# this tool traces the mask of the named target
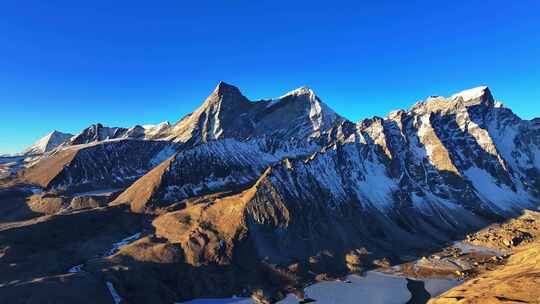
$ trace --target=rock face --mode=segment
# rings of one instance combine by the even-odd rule
[[[285,157],[304,157],[317,151],[336,137],[331,133],[332,129],[345,121],[326,106],[310,89],[300,88],[274,100],[253,102],[244,97],[237,88],[221,82],[201,107],[158,136],[181,144],[182,148],[175,156],[173,160],[167,163],[167,169],[161,166],[133,185],[114,203],[135,203],[134,210],[140,211],[149,201],[158,202],[161,206],[194,196],[208,194],[212,192],[238,190],[253,184],[268,166]],[[155,190],[148,191],[150,182]]]
[[[221,82],[212,93],[196,111],[186,116],[159,136],[173,141],[192,144],[197,144],[225,138],[234,138],[242,141],[254,137],[259,138],[269,136],[276,137],[284,141],[295,140],[300,140],[306,137],[316,137],[329,128],[343,120],[329,108],[308,88],[301,88],[291,92],[277,99],[252,102],[242,95],[238,88]]]
[[[271,154],[263,152],[259,147],[253,144],[239,142],[232,139],[226,139],[221,141],[216,141],[179,152],[169,159],[138,180],[115,200],[114,204],[126,203],[131,205],[133,211],[139,212],[152,207],[164,206],[192,197],[222,191],[240,190],[252,184],[268,165],[280,160]]]
[[[128,129],[94,125],[49,152],[36,163],[20,172],[14,182],[33,185],[66,198],[54,208],[40,208],[40,212],[59,209],[78,191],[117,188],[127,188],[105,208],[105,200],[71,200],[72,208],[65,213],[94,210],[121,210],[129,205],[129,216],[144,218],[150,236],[119,251],[114,257],[89,263],[89,273],[112,281],[122,295],[132,303],[161,299],[165,303],[197,296],[227,296],[247,286],[250,292],[274,295],[284,286],[293,287],[315,268],[321,273],[331,270],[341,271],[366,269],[384,257],[396,262],[402,256],[413,256],[479,229],[494,221],[516,216],[524,209],[535,207],[540,199],[540,129],[538,120],[524,121],[495,100],[487,87],[480,87],[458,93],[448,98],[432,97],[405,110],[394,111],[384,118],[376,117],[355,123],[342,118],[330,109],[309,88],[301,88],[273,100],[250,101],[234,86],[221,82],[199,108],[173,125],[139,126]],[[293,265],[294,273],[278,267]],[[189,292],[178,286],[190,286]]]
[[[18,173],[20,180],[43,188],[50,191],[61,192],[68,192],[85,191],[97,189],[125,187],[157,165],[167,156],[175,152],[175,145],[164,141],[156,141],[126,139],[122,140],[97,142],[93,144],[72,146],[59,150]]]
[[[75,136],[71,138],[67,145],[78,145],[114,139],[149,139],[153,137],[157,134],[166,130],[170,127],[169,122],[164,122],[157,125],[146,125],[142,126],[138,125],[130,128],[110,127],[103,126],[102,124],[95,124],[90,126]]]

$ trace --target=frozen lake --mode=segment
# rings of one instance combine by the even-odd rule
[[[179,304],[254,304],[255,302],[249,298],[225,298],[221,299],[198,299],[186,302],[176,303]]]
[[[496,256],[500,256],[504,255],[505,252],[481,246],[471,244],[463,242],[454,242],[453,247],[460,249],[462,253],[474,253],[490,255]]]
[[[373,271],[369,271],[363,276],[352,275],[347,277],[348,282],[340,282],[336,281],[320,282],[310,286],[305,289],[306,297],[317,301],[313,303],[334,304],[358,304],[360,299],[362,303],[379,304],[405,304],[411,299],[412,295],[407,286],[407,278]],[[433,297],[439,295],[449,289],[462,283],[456,280],[436,279],[423,279],[425,290]],[[232,303],[241,304],[253,304],[255,302],[248,298],[230,298],[226,299],[199,299],[182,303],[187,304],[228,304]],[[298,298],[291,294],[278,303],[283,304],[299,304]]]
[[[103,189],[85,192],[77,193],[73,194],[73,197],[95,196],[107,196],[111,195],[116,192],[122,190],[122,188],[110,188],[106,189]]]
[[[315,300],[319,303],[338,304],[348,304],[356,303],[360,300],[364,303],[368,303],[375,304],[379,303],[392,304],[403,304],[407,302],[411,295],[407,288],[407,282],[406,278],[375,272],[367,272],[364,277],[352,275],[346,278],[351,282],[321,282],[305,288],[306,298],[310,298]],[[283,304],[298,304],[298,299],[293,295],[288,295],[285,299],[279,302]]]

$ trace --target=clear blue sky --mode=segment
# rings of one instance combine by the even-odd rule
[[[354,121],[375,115],[382,116],[394,109],[410,107],[415,101],[431,95],[447,95],[463,89],[485,84],[490,86],[495,96],[524,118],[540,117],[540,1],[349,1],[192,1],[66,1],[5,0],[0,3],[0,153],[11,153],[20,150],[53,129],[74,133],[95,122],[113,126],[126,126],[176,120],[195,109],[221,80],[237,85],[251,100],[278,96],[299,86],[308,85],[328,104],[339,113]]]

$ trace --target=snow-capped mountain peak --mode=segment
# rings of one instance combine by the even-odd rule
[[[456,99],[454,98],[461,97],[464,101],[468,101],[473,99],[478,98],[484,95],[488,89],[488,87],[486,86],[480,86],[474,88],[468,89],[452,95],[451,99]]]
[[[313,90],[306,86],[303,86],[287,93],[279,98],[279,102],[285,102],[291,100],[295,100],[299,102],[306,102],[307,100],[306,108],[308,112],[313,131],[318,132],[331,126],[336,119],[340,119],[340,116],[336,114],[333,110],[320,100]]]
[[[72,134],[64,133],[55,130],[40,139],[33,145],[25,150],[22,154],[40,154],[48,152],[54,149],[69,140],[73,136]]]
[[[143,128],[147,130],[151,129],[167,127],[171,125],[170,124],[169,121],[164,121],[158,124],[150,124],[142,125]]]
[[[287,93],[279,97],[281,99],[282,99],[289,96],[298,96],[305,95],[309,97],[311,99],[316,99],[317,97],[313,90],[311,89],[307,86],[302,86]]]
[[[161,133],[168,129],[172,125],[167,121],[165,121],[155,125],[148,124],[146,125],[141,125],[144,130],[145,138],[152,138],[159,135]]]
[[[199,108],[179,121],[164,134],[163,138],[178,142],[196,144],[224,138],[234,138],[240,140],[245,140],[279,134],[293,138],[303,138],[317,136],[323,131],[331,128],[339,117],[335,112],[325,105],[321,101],[311,89],[304,87],[294,90],[276,99],[269,100],[251,101],[243,95],[237,87],[221,81]]]
[[[487,86],[480,86],[474,88],[465,90],[458,93],[454,94],[447,98],[440,96],[430,96],[424,101],[420,101],[414,104],[410,111],[417,113],[442,112],[453,111],[457,109],[463,109],[478,106],[492,108],[497,106],[491,92]]]
[[[466,90],[465,90],[453,95],[448,99],[451,101],[455,101],[462,100],[465,105],[484,104],[490,106],[494,106],[494,100],[490,90],[487,86],[481,86]]]
[[[228,107],[245,106],[248,101],[242,94],[240,90],[235,86],[221,81],[216,87],[209,97],[205,101],[199,110],[201,110],[209,106],[219,106],[224,105]]]

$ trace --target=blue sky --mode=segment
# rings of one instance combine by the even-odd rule
[[[383,116],[393,109],[410,107],[415,101],[431,95],[449,95],[460,90],[481,85],[489,85],[497,99],[501,100],[523,118],[540,117],[540,1],[299,1],[32,1],[5,0],[0,5],[0,153],[12,153],[22,149],[53,129],[75,133],[96,121],[113,126],[128,126],[177,120],[197,107],[221,79],[237,86],[252,100],[278,96],[297,87],[308,85],[337,112],[354,121],[375,115]]]

